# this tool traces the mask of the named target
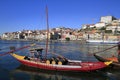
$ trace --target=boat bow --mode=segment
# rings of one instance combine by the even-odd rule
[[[18,60],[24,60],[25,56],[18,55],[14,53],[11,53],[12,56]]]

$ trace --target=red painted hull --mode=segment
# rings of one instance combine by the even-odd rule
[[[29,60],[24,59],[25,57],[26,56],[22,56],[15,54],[11,54],[12,56],[18,60],[18,61],[27,66],[36,68],[48,70],[61,71],[65,71],[80,72],[85,72],[92,71],[104,68],[108,66],[109,64],[105,62],[83,62],[75,60],[68,60],[68,63],[64,65],[53,64],[49,64],[45,63],[46,61],[39,62],[41,61],[39,61],[34,59],[33,61],[32,58]]]
[[[81,65],[55,65],[43,63],[31,61],[25,60],[19,60],[21,63],[27,66],[38,68],[43,69],[50,70],[63,71],[67,71],[80,72],[85,72],[92,71],[96,70],[101,69],[107,66],[108,65],[106,65],[102,62],[82,62],[78,63]]]

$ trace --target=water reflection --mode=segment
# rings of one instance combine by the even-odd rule
[[[83,72],[78,73],[70,72],[64,72],[50,71],[42,70],[34,68],[29,67],[22,65],[19,66],[19,67],[15,69],[10,71],[6,69],[5,69],[2,67],[0,67],[0,79],[3,80],[120,80],[120,68],[118,69],[113,69],[109,68],[93,72],[81,73]]]
[[[28,79],[33,80],[89,80],[87,79],[92,80],[106,80],[106,77],[102,76],[103,75],[96,73],[98,72],[90,72],[84,73],[80,72],[82,73],[79,73],[75,72],[77,73],[73,72],[64,72],[50,71],[36,69],[34,68],[35,69],[22,65],[13,71],[11,73],[12,80],[16,80],[17,79],[18,80],[20,77],[21,80],[25,79],[23,80],[27,79],[28,80]],[[21,75],[22,74],[24,75]]]
[[[0,80],[9,80],[9,74],[8,70],[7,70],[0,66]]]

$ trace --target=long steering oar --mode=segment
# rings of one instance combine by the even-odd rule
[[[29,44],[31,45],[23,46],[23,47],[12,50],[9,51],[4,53],[0,54],[0,56],[4,56],[4,55],[12,53],[26,48],[33,46],[35,46],[35,44]],[[12,46],[12,48],[13,48],[13,47]]]
[[[115,45],[115,46],[110,47],[106,49],[96,52],[88,54],[90,57],[90,55],[94,55],[94,54],[103,52],[109,50],[118,46],[119,45]]]

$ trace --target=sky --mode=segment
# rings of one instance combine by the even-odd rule
[[[46,11],[45,9],[47,4],[48,8],[48,14],[49,26],[50,28],[54,28],[63,26],[64,27],[76,29],[80,29],[82,24],[93,24],[99,22],[101,16],[113,16],[117,18],[120,18],[120,0],[0,0],[0,34],[2,34],[6,32],[14,32],[24,30],[41,30],[46,29]]]

